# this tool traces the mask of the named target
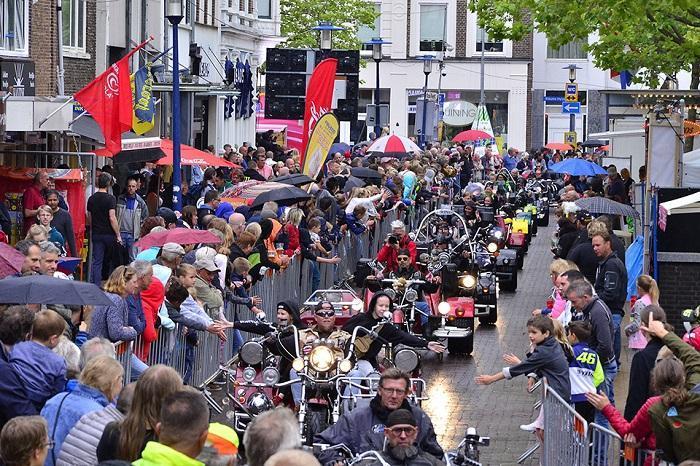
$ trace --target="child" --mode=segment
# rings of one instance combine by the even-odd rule
[[[308,222],[308,228],[313,248],[320,254],[324,256],[328,256],[329,252],[322,246],[321,241],[320,232],[321,234],[321,223],[320,219],[316,217],[312,217]]]
[[[504,367],[501,372],[491,375],[478,375],[475,380],[477,384],[486,385],[505,379],[510,379],[516,376],[535,372],[540,377],[546,377],[550,387],[565,400],[569,400],[571,393],[568,362],[561,344],[554,337],[554,327],[553,320],[546,316],[538,315],[530,318],[527,322],[527,328],[530,341],[534,346],[534,350],[529,354],[526,360],[521,362],[518,358],[511,354],[504,355],[504,360],[508,363],[516,363],[510,367]]]
[[[593,422],[595,414],[595,408],[586,400],[586,393],[597,393],[598,386],[604,382],[604,375],[600,361],[596,352],[587,346],[591,335],[591,327],[589,323],[584,321],[576,321],[570,323],[567,329],[568,340],[572,347],[574,356],[571,360],[569,366],[569,373],[571,384],[571,397],[577,412],[582,415],[587,422]]]
[[[683,337],[683,341],[694,347],[698,351],[700,351],[700,305],[694,309],[687,309],[682,312],[682,319],[687,332]]]
[[[359,235],[365,232],[367,228],[362,221],[362,219],[365,215],[367,211],[366,207],[362,205],[357,205],[353,210],[352,214],[346,214],[346,221],[347,227],[350,231],[356,235]]]
[[[52,351],[57,345],[65,329],[65,321],[56,311],[44,310],[37,313],[34,322],[31,341],[22,342],[15,345],[10,356],[10,362],[23,381],[27,395],[39,412],[47,400],[65,389],[67,365],[65,359]]]

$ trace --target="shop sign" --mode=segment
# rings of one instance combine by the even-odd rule
[[[445,124],[452,126],[468,126],[474,121],[477,111],[477,107],[470,102],[458,100],[459,101],[449,101],[444,104],[444,109],[443,120]]]
[[[3,60],[0,64],[0,90],[6,92],[12,92],[12,96],[35,96],[35,66],[33,62],[29,61],[10,61]]]

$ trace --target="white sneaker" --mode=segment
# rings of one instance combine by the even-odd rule
[[[527,432],[534,432],[536,429],[536,422],[535,422],[528,424],[520,425],[520,429]]]

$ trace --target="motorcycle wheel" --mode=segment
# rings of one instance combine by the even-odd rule
[[[480,325],[492,325],[496,323],[498,315],[497,314],[497,303],[490,311],[488,316],[481,316],[479,317],[479,321]]]
[[[518,269],[522,270],[524,265],[524,258],[525,252],[524,250],[519,252],[516,257],[517,259],[517,263]]]
[[[538,219],[537,224],[541,227],[548,227],[549,223],[549,207],[545,207],[544,215],[542,219]]]
[[[323,431],[329,426],[328,417],[328,408],[320,406],[309,406],[309,409],[306,414],[304,438],[306,439],[306,444],[310,446],[313,444],[314,435]]]
[[[448,350],[451,355],[460,354],[466,355],[470,355],[473,351],[473,335],[463,338],[449,338],[447,344]]]
[[[511,280],[504,282],[500,286],[502,290],[514,292],[517,288],[518,275],[517,270],[512,273],[512,277]]]
[[[531,225],[531,227],[532,237],[533,237],[537,236],[538,228],[538,223],[536,218],[535,218]]]

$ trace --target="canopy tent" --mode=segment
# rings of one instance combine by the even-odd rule
[[[693,150],[695,151],[688,152],[683,155],[683,187],[700,187],[700,149]]]
[[[663,232],[666,226],[668,216],[676,214],[689,214],[700,213],[700,191],[680,198],[664,202],[659,205],[659,226]]]
[[[237,167],[236,165],[224,159],[204,151],[199,150],[193,147],[187,145],[181,144],[181,165],[206,165],[218,167],[220,166],[229,167]],[[171,166],[173,163],[173,144],[171,140],[167,139],[161,139],[161,149],[165,156],[157,161],[157,165],[162,165]]]

